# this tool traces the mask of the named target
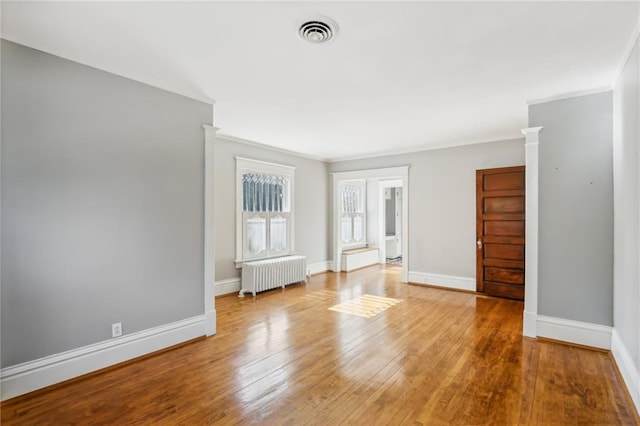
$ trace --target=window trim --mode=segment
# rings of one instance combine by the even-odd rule
[[[241,268],[243,262],[278,257],[295,253],[295,223],[294,219],[295,193],[295,173],[296,167],[235,156],[236,166],[236,187],[235,220],[236,224],[235,237],[235,262],[236,268]],[[244,259],[243,226],[244,228],[243,213],[243,200],[242,175],[246,172],[252,172],[262,174],[268,174],[279,175],[287,177],[289,181],[288,196],[290,228],[290,250],[286,253],[281,253],[274,255],[248,259]]]

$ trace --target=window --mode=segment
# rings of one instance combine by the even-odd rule
[[[342,189],[341,239],[343,248],[354,248],[366,246],[365,233],[365,181],[354,181],[343,184]]]
[[[236,257],[236,262],[281,256],[293,253],[293,183],[295,168],[281,165],[236,157],[237,194]]]

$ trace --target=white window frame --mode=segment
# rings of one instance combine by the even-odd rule
[[[340,218],[341,225],[343,216],[346,214],[351,217],[352,235],[355,234],[355,226],[354,219],[357,215],[361,217],[361,240],[359,241],[344,242],[342,232],[340,234],[342,249],[346,250],[359,248],[363,248],[367,246],[367,220],[366,216],[367,204],[367,191],[366,180],[362,179],[350,180],[342,182],[340,186],[340,201],[341,199],[340,209],[341,213]],[[342,195],[344,188],[348,186],[358,187],[360,191],[360,212],[345,213],[344,208],[344,199]]]
[[[240,268],[243,262],[283,256],[293,254],[295,249],[294,244],[295,238],[294,231],[295,227],[294,220],[294,189],[295,167],[240,157],[235,157],[236,163],[236,255],[235,259],[236,267]],[[242,176],[248,172],[269,175],[276,175],[286,177],[289,183],[287,194],[289,212],[243,212],[243,193]],[[256,216],[266,217],[267,221],[267,255],[256,257],[246,255],[244,244],[246,240],[244,237],[246,227],[245,218]],[[275,217],[280,216],[288,219],[289,225],[287,230],[288,250],[281,250],[270,254],[269,245],[269,218],[272,214]]]

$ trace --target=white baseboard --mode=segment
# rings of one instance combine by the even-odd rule
[[[1,400],[5,400],[48,386],[110,366],[144,355],[205,335],[206,321],[204,315],[195,317],[138,332],[32,361],[9,367],[0,370],[0,378]]]
[[[424,284],[461,290],[476,291],[476,279],[474,278],[453,276],[429,273],[409,271],[408,282],[416,284]]]
[[[564,319],[537,315],[537,336],[572,343],[603,349],[611,350],[612,332],[612,327],[596,324]]]
[[[611,347],[611,352],[633,401],[637,411],[640,412],[640,374],[626,346],[620,337],[615,327],[612,332]]]
[[[537,336],[537,314],[535,313],[529,312],[525,310],[523,313],[523,336],[534,338]]]
[[[217,332],[217,314],[215,309],[205,310],[205,334],[207,337],[215,335]]]
[[[232,293],[238,293],[241,288],[241,277],[236,277],[238,278],[234,278],[217,281],[215,283],[215,296],[225,295]]]
[[[324,262],[320,262],[307,265],[307,274],[309,275],[313,275],[321,273],[332,270],[332,261],[322,261]]]

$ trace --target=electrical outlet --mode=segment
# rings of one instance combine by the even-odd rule
[[[113,338],[117,337],[122,336],[122,323],[120,322],[118,323],[116,323],[112,324],[112,336]]]

